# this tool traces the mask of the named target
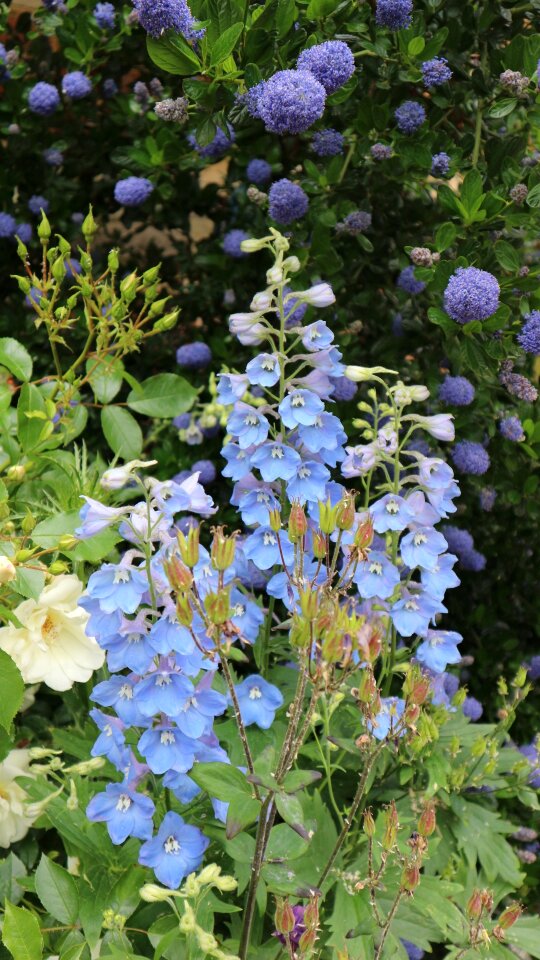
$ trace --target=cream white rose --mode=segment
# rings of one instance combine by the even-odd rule
[[[23,838],[36,818],[37,814],[32,815],[27,808],[27,793],[15,780],[19,777],[35,777],[29,765],[29,750],[17,749],[10,752],[0,765],[0,847],[7,848],[13,843]]]
[[[77,605],[83,590],[83,583],[74,575],[63,574],[55,577],[42,591],[37,600],[30,599],[22,602],[13,612],[23,627],[17,628],[12,623],[0,629],[0,648],[10,655],[18,667],[25,682],[30,684],[43,682],[52,689],[58,691],[68,690],[77,682],[85,682],[104,663],[104,653],[93,638],[86,635],[85,628],[90,615]]]

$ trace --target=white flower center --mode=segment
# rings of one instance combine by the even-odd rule
[[[291,406],[294,407],[301,407],[305,406],[305,401],[303,396],[299,394],[293,396],[291,402]]]
[[[171,834],[166,840],[164,844],[164,850],[166,854],[171,854],[178,855],[181,849],[180,844],[176,838]]]
[[[118,799],[116,806],[116,810],[122,813],[127,812],[130,808],[132,804],[131,798],[126,794],[121,794]]]
[[[252,413],[248,413],[244,418],[244,422],[246,426],[256,426],[258,422],[258,418],[256,414]]]
[[[405,604],[405,609],[408,610],[413,610],[415,611],[419,609],[419,606],[416,600],[412,599],[409,599]]]
[[[383,571],[382,564],[378,561],[373,561],[369,566],[369,573],[374,575],[381,576]]]
[[[128,684],[123,684],[120,689],[119,694],[121,699],[129,700],[133,699],[133,691],[132,687]]]
[[[168,746],[175,743],[175,737],[173,731],[162,731],[160,735],[160,743],[163,745]]]
[[[263,536],[263,546],[270,546],[268,545],[274,546],[277,542],[274,534],[270,532],[265,532]]]
[[[269,494],[263,491],[259,491],[257,494],[257,502],[260,503],[268,504],[270,500],[270,498]]]
[[[301,479],[306,479],[310,477],[311,475],[311,470],[306,466],[304,465],[299,468],[298,473],[298,477]]]
[[[169,685],[173,682],[169,674],[161,674],[155,679],[156,686],[161,687]]]
[[[275,368],[276,364],[274,358],[265,358],[261,363],[262,369],[272,372]]]
[[[392,499],[387,502],[385,509],[389,514],[396,515],[399,511],[399,504],[394,500]]]
[[[195,696],[187,699],[183,706],[183,712],[187,712],[191,707],[195,708],[199,705]]]
[[[419,546],[422,544],[427,542],[427,537],[425,534],[421,532],[417,532],[413,537],[413,541],[415,546]]]
[[[120,583],[124,583],[129,581],[130,575],[128,570],[124,568],[118,568],[115,572],[113,581],[115,584]]]
[[[274,459],[282,459],[284,456],[284,452],[282,448],[278,446],[274,446],[276,447],[273,447],[271,453],[271,457]]]
[[[246,611],[246,607],[240,603],[237,603],[233,609],[233,615],[237,617],[240,617],[244,615]]]
[[[262,698],[262,694],[260,688],[256,686],[252,686],[249,692],[249,699],[254,700],[256,700]]]

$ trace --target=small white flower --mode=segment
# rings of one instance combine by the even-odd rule
[[[403,419],[413,421],[419,428],[423,429],[435,438],[444,441],[450,441],[455,439],[455,430],[453,422],[454,418],[452,414],[438,414],[431,416],[409,415]]]
[[[392,370],[378,366],[374,367],[365,367],[350,365],[345,368],[344,375],[354,382],[367,382],[382,373],[397,375],[397,371]]]
[[[27,777],[36,778],[29,764],[29,750],[18,749],[11,751],[0,765],[0,847],[7,848],[13,843],[23,838],[36,818],[28,809],[26,791],[15,780],[19,777]]]
[[[311,305],[320,308],[326,307],[334,303],[336,298],[331,287],[328,283],[324,282],[315,285],[299,294],[299,298]]]
[[[0,584],[8,583],[16,578],[16,568],[7,556],[0,555]]]
[[[53,578],[50,584],[43,589],[37,600],[31,599],[24,601],[15,608],[14,614],[22,625],[19,629],[11,623],[0,629],[0,648],[10,655],[18,667],[25,682],[30,684],[42,682],[54,690],[63,691],[70,689],[75,682],[86,682],[103,663],[105,655],[93,638],[86,635],[85,628],[90,615],[77,605],[84,585],[75,575],[62,574]]]
[[[117,490],[123,488],[132,478],[133,470],[140,468],[144,468],[152,466],[156,464],[157,460],[146,461],[136,460],[132,460],[122,466],[109,469],[104,472],[100,480],[100,484],[104,489],[113,490]]]

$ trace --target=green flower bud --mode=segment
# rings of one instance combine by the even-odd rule
[[[90,204],[89,212],[82,225],[82,232],[85,239],[89,244],[97,231],[98,227],[94,219],[92,210],[92,206]]]
[[[118,271],[119,267],[119,255],[118,250],[119,249],[115,248],[109,252],[108,257],[108,267],[110,271],[114,274]]]
[[[66,275],[66,267],[63,259],[60,257],[55,260],[52,266],[52,273],[53,277],[58,284],[63,280]]]
[[[48,220],[45,213],[41,210],[42,218],[37,230],[38,236],[42,243],[46,243],[50,239],[51,235],[51,228]]]

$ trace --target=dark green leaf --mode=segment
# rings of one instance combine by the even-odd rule
[[[42,956],[43,943],[39,924],[35,915],[26,909],[15,906],[6,900],[2,939],[3,943],[15,960],[39,960]]]
[[[101,414],[101,423],[105,439],[114,453],[125,460],[137,459],[142,451],[143,437],[142,432],[137,422],[129,411],[119,406],[109,406],[102,409]]]
[[[181,76],[194,74],[200,71],[201,65],[200,60],[187,42],[178,34],[167,34],[158,39],[147,37],[147,50],[152,61],[161,69],[168,73]]]
[[[250,799],[253,795],[253,789],[248,782],[244,774],[234,766],[216,762],[210,763],[199,763],[190,771],[190,775],[200,787],[206,791],[210,797],[229,802],[241,795]]]
[[[236,794],[234,798],[230,801],[227,813],[226,826],[226,836],[228,840],[231,840],[240,833],[248,826],[256,822],[260,812],[261,806],[260,802],[255,799],[248,798],[243,795]]]
[[[32,375],[32,358],[24,346],[18,341],[9,337],[0,338],[0,366],[5,366],[19,381],[26,381],[30,379]]]
[[[42,854],[35,876],[36,890],[42,904],[49,913],[62,924],[74,924],[78,916],[78,895],[77,888],[74,878],[61,866]]]
[[[24,682],[18,668],[10,656],[0,649],[0,726],[9,733],[13,719],[21,706],[24,694]]]
[[[244,28],[243,22],[237,22],[232,25],[216,40],[212,46],[210,56],[210,65],[215,66],[223,62],[233,51]]]
[[[149,378],[140,384],[139,388],[131,391],[127,399],[127,403],[130,408],[143,415],[159,418],[173,418],[190,409],[197,395],[196,391],[187,380],[180,376],[172,373],[162,373]]]

